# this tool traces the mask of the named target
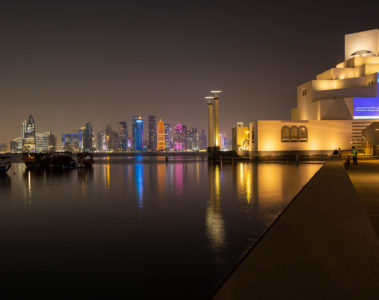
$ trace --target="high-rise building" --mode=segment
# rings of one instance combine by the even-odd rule
[[[164,127],[165,141],[165,149],[166,151],[170,151],[171,149],[171,127],[169,123],[164,123]]]
[[[187,129],[187,125],[182,125],[182,137],[183,147],[183,151],[187,150],[187,137],[188,133]]]
[[[156,149],[157,143],[157,138],[156,123],[156,119],[155,115],[149,115],[148,118],[148,148],[150,151],[154,151]]]
[[[196,128],[192,128],[187,134],[187,150],[190,150],[195,151],[199,150],[198,143],[199,143],[198,139],[198,135],[197,130]]]
[[[182,127],[181,123],[177,123],[174,128],[174,150],[177,151],[184,151],[184,147],[183,145],[184,143],[183,138],[183,134]]]
[[[164,151],[165,149],[165,132],[164,123],[160,118],[160,121],[158,121],[157,128],[157,145],[156,149],[159,151]]]
[[[35,122],[32,116],[33,115],[29,115],[28,122],[24,121],[23,126],[23,130],[22,134],[23,140],[23,150],[27,152],[35,152],[36,150],[36,139],[35,126]]]
[[[82,147],[82,132],[79,130],[77,134],[63,133],[61,136],[61,143],[64,149],[68,151],[75,151],[73,152],[81,151]]]
[[[118,135],[119,141],[119,150],[124,151],[126,151],[128,148],[128,138],[127,123],[124,121],[120,122],[119,123],[119,131]]]
[[[36,133],[36,152],[42,152],[47,151],[47,136],[46,136],[42,133]]]
[[[199,137],[199,150],[206,150],[207,148],[207,138],[205,132],[205,130],[203,129],[200,134]]]
[[[0,153],[5,153],[7,150],[7,144],[5,143],[0,143]]]
[[[10,142],[10,151],[14,153],[19,153],[23,151],[23,139],[22,137],[18,137]]]
[[[46,138],[47,150],[50,151],[55,151],[56,147],[56,144],[57,140],[55,135],[50,131],[46,131],[44,134],[45,138]]]
[[[99,131],[97,135],[97,150],[100,151],[107,151],[109,150],[108,145],[108,137],[105,132],[106,131]]]
[[[93,136],[92,131],[92,124],[90,123],[86,123],[84,128],[83,129],[83,147],[82,147],[84,151],[91,151],[93,150],[92,145],[92,140]]]
[[[143,121],[142,116],[133,116],[132,121],[132,146],[135,151],[142,151],[143,149]]]

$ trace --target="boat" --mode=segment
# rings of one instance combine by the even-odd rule
[[[88,152],[77,153],[77,167],[80,168],[91,168],[94,162],[93,158],[93,154]]]
[[[25,153],[22,155],[22,159],[25,164],[29,169],[42,168],[47,168],[49,164],[49,157],[50,157],[49,153]]]
[[[52,168],[74,168],[75,166],[75,162],[72,158],[72,153],[69,151],[66,151],[62,152],[53,152],[50,154],[49,161],[49,167]]]
[[[8,171],[11,166],[11,158],[8,156],[0,156],[0,173],[6,173]]]
[[[49,168],[63,168],[65,169],[70,168],[74,168],[76,164],[72,157],[72,153],[68,151],[63,152],[57,152],[35,153],[24,153],[22,157],[23,161],[29,169],[40,168],[40,169]]]

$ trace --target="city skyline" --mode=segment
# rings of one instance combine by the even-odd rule
[[[9,149],[7,143],[2,143],[2,152],[42,152],[54,150],[83,151],[98,151],[102,152],[115,151],[190,151],[206,150],[207,139],[203,128],[199,135],[197,128],[191,127],[187,128],[188,126],[179,122],[175,122],[175,127],[178,126],[184,130],[180,132],[180,146],[178,149],[178,137],[172,132],[170,123],[163,122],[161,118],[157,121],[155,115],[148,115],[148,128],[144,127],[144,120],[143,116],[135,115],[131,122],[131,131],[128,131],[128,122],[124,121],[117,122],[118,128],[115,130],[108,124],[105,129],[94,130],[91,122],[87,122],[78,129],[70,133],[66,132],[57,134],[60,138],[60,143],[57,143],[56,137],[53,132],[48,130],[43,133],[37,132],[36,124],[33,116],[30,113],[28,118],[22,122],[21,129],[21,136],[13,138],[9,144]],[[219,137],[226,140],[227,136],[221,133]],[[227,148],[228,145],[223,145]]]

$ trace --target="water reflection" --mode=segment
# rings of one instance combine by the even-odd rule
[[[2,193],[6,192],[4,191],[10,192],[11,186],[11,179],[9,175],[7,174],[0,173],[0,188]]]
[[[220,165],[209,164],[208,177],[208,183],[209,199],[207,208],[206,213],[206,229],[211,251],[216,254],[221,252],[224,247],[225,243],[225,235],[224,222],[222,214],[220,202],[221,198],[220,185]],[[215,259],[220,262],[221,259],[220,256],[216,256]]]
[[[160,195],[164,194],[166,189],[166,164],[164,163],[158,163],[157,166],[156,176],[157,178],[158,190]]]
[[[31,178],[32,172],[31,170],[25,170],[24,176],[26,185],[26,189],[24,191],[24,207],[26,208],[30,208],[32,203],[32,182]]]
[[[182,196],[183,194],[183,164],[181,163],[176,163],[174,167],[175,188],[175,189],[177,197],[178,196]]]
[[[80,186],[83,198],[87,193],[89,184],[92,183],[93,179],[93,169],[91,168],[81,168],[77,170],[77,174],[78,182]]]
[[[136,162],[134,165],[134,178],[136,191],[137,197],[137,204],[138,208],[143,208],[143,203],[144,183],[144,164],[140,162]]]
[[[113,162],[112,158],[94,164],[93,170],[49,171],[25,171],[24,164],[14,164],[8,178],[0,178],[0,196],[10,202],[0,201],[0,225],[2,241],[7,248],[3,256],[2,273],[4,279],[9,271],[17,273],[3,285],[25,284],[32,278],[44,281],[54,278],[63,278],[68,289],[87,278],[89,282],[94,282],[104,275],[109,281],[101,284],[109,289],[129,287],[128,292],[139,292],[143,299],[150,292],[165,294],[167,282],[181,290],[185,290],[189,279],[193,284],[191,298],[197,299],[207,295],[235,264],[248,247],[261,236],[319,166],[303,165],[298,167],[285,164],[257,164],[253,163],[210,165],[205,161],[168,161],[120,158]],[[65,257],[65,264],[56,264],[59,257]],[[140,287],[147,285],[155,288],[147,290]],[[150,266],[148,274],[141,265]],[[32,209],[24,210],[24,201],[27,208],[33,205]],[[12,190],[4,196],[3,190]],[[94,274],[92,266],[98,270]],[[92,287],[86,288],[87,293]]]
[[[107,162],[106,167],[106,186],[108,190],[110,187],[110,166],[109,162]]]

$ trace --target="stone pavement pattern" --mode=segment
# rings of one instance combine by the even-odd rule
[[[339,160],[332,160],[327,162],[307,185],[231,275],[216,293],[213,299],[379,299],[379,241],[364,208],[358,198],[347,173]]]

